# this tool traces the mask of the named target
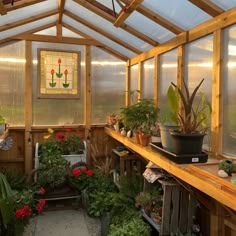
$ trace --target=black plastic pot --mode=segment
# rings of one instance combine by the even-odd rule
[[[204,133],[192,134],[186,134],[180,133],[177,131],[171,131],[172,143],[172,149],[173,153],[178,154],[201,154],[202,152],[203,139],[205,135]]]

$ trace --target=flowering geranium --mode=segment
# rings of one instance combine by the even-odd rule
[[[80,168],[75,168],[72,170],[72,174],[69,179],[74,188],[80,192],[84,190],[90,183],[92,181],[93,175],[93,171],[84,167]]]
[[[54,132],[53,130],[49,128],[48,131],[49,134],[44,136],[45,139],[53,138],[59,146],[59,149],[61,149],[63,155],[74,154],[82,154],[84,149],[85,149],[83,141],[81,137],[80,138],[80,133],[79,131],[73,132],[72,129],[68,128],[67,127],[66,132],[60,133],[62,132],[57,133],[53,136]]]

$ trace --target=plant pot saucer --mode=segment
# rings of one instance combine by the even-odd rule
[[[162,147],[161,143],[157,142],[158,143],[150,143],[151,148],[156,151],[160,153],[165,155],[165,157],[174,162],[178,164],[188,164],[203,163],[207,162],[208,158],[208,154],[207,153],[203,151],[199,154],[176,154],[166,150]]]

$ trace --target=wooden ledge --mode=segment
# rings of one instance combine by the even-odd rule
[[[222,204],[236,211],[236,196],[235,192],[225,191],[224,186],[218,182],[217,182],[212,179],[208,178],[200,173],[194,172],[192,168],[190,168],[192,164],[177,164],[169,160],[162,154],[154,151],[149,147],[144,147],[138,144],[134,143],[134,141],[121,135],[115,131],[109,128],[105,128],[105,133],[107,134],[121,143],[140,155],[144,158],[152,162],[165,170],[171,174],[182,180],[197,189],[213,198]],[[212,160],[211,159],[207,161],[211,164]],[[214,161],[218,160],[213,160]]]

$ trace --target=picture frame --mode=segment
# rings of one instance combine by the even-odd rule
[[[74,51],[66,51],[45,49],[39,48],[38,51],[38,98],[59,99],[80,99],[80,66],[81,56],[80,52]]]

